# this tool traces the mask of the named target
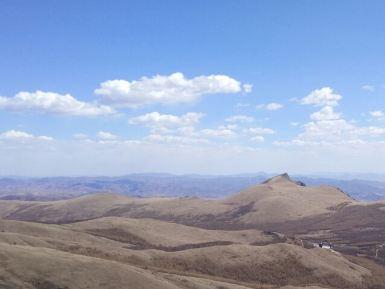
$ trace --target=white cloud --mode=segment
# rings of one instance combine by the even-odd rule
[[[188,126],[192,126],[199,123],[200,119],[205,114],[193,112],[189,112],[180,116],[173,115],[169,114],[162,114],[158,112],[152,112],[136,117],[130,118],[129,121],[130,124],[134,124],[143,125],[149,127],[161,127],[168,128]]]
[[[245,93],[251,93],[252,91],[253,85],[251,84],[243,84],[243,86],[242,86]]]
[[[304,125],[304,131],[292,140],[287,142],[277,142],[274,144],[283,145],[328,145],[355,144],[368,142],[371,138],[375,138],[382,135],[385,135],[385,128],[372,126],[367,127],[363,126],[362,127],[357,125],[353,122],[340,118],[340,114],[336,113],[328,107],[324,107],[321,111],[312,114],[310,118],[314,119]]]
[[[119,137],[116,135],[111,133],[111,132],[104,131],[100,131],[97,133],[97,137],[102,140],[117,140]]]
[[[270,110],[274,111],[282,108],[283,106],[282,104],[276,103],[272,102],[274,103],[270,103],[266,105],[266,109],[269,110]]]
[[[300,103],[304,105],[326,106],[334,106],[338,105],[338,103],[342,98],[342,96],[338,94],[334,93],[333,89],[329,87],[322,87],[324,88],[314,90],[308,95],[300,100]]]
[[[373,92],[375,89],[376,88],[372,85],[370,85],[366,84],[367,85],[363,85],[361,88],[361,89],[366,91]]]
[[[283,108],[283,105],[279,103],[273,102],[271,103],[265,104],[261,104],[256,106],[257,109],[267,109],[265,110],[275,111],[280,109]]]
[[[275,132],[273,129],[260,127],[250,127],[248,128],[244,128],[242,131],[243,134],[250,137],[250,140],[254,142],[263,142],[265,139],[264,135],[268,135],[275,134]]]
[[[305,131],[296,139],[298,140],[322,143],[332,143],[341,144],[349,142],[359,142],[364,141],[360,138],[365,137],[376,137],[380,135],[385,134],[385,128],[373,127],[359,127],[350,122],[343,119],[337,119],[333,120],[325,120],[313,122],[310,122],[305,125]]]
[[[176,141],[179,139],[185,141],[184,138],[188,138],[188,142],[192,143],[192,139],[195,139],[194,143],[200,143],[207,142],[211,139],[238,139],[242,136],[246,136],[255,141],[260,141],[264,140],[263,135],[275,134],[275,131],[269,128],[257,127],[248,127],[246,128],[234,123],[231,123],[226,125],[222,125],[215,128],[206,128],[198,130],[193,126],[182,126],[176,129],[168,129],[164,130],[154,129],[151,130],[151,135],[155,135],[159,139],[161,135],[167,139],[173,139],[174,136]]]
[[[374,143],[379,141],[373,139],[385,134],[385,128],[372,126],[360,126],[354,121],[350,121],[343,119],[340,113],[334,111],[334,106],[338,105],[338,101],[343,98],[341,95],[335,94],[331,88],[326,87],[312,92],[309,95],[301,100],[301,104],[311,104],[317,106],[323,106],[319,111],[315,112],[310,115],[311,120],[303,126],[304,130],[296,137],[290,141],[276,142],[273,144],[280,145],[299,145],[303,146],[308,145],[316,146],[323,145],[351,145],[364,144],[370,142]],[[383,113],[380,111],[373,111],[370,115],[380,117]]]
[[[290,122],[290,125],[295,127],[299,125],[301,123],[297,122]]]
[[[265,138],[262,136],[258,135],[251,138],[251,140],[255,142],[264,142]]]
[[[133,108],[145,105],[158,103],[161,104],[190,103],[195,101],[204,95],[224,93],[223,94],[242,92],[242,86],[240,82],[226,75],[219,75],[199,76],[189,79],[185,77],[182,73],[178,72],[170,75],[158,75],[151,77],[143,77],[138,80],[129,81],[125,80],[109,80],[100,84],[100,87],[95,90],[96,94],[101,96],[105,102],[118,107],[129,107]],[[246,84],[245,91],[251,89]]]
[[[340,118],[340,114],[335,112],[332,106],[325,106],[319,111],[312,114],[311,114],[310,118],[313,120],[319,121],[328,120],[336,120]]]
[[[371,111],[370,114],[372,117],[379,118],[384,117],[384,113],[382,111],[378,110],[376,111]]]
[[[108,106],[80,101],[68,94],[64,95],[52,92],[38,91],[34,92],[19,92],[13,97],[0,97],[0,109],[3,109],[13,111],[26,111],[46,113],[62,115],[81,116],[86,116],[88,117],[104,115],[111,115],[117,113],[114,109]]]
[[[246,123],[250,123],[256,120],[253,117],[244,115],[234,115],[225,119],[226,122],[235,123],[235,122]]]
[[[385,134],[385,128],[381,127],[369,126],[371,127],[366,127],[360,128],[360,133],[363,135],[367,135],[372,137],[376,137]]]
[[[251,128],[247,128],[243,129],[243,133],[247,134],[264,135],[275,134],[275,132],[274,130],[270,128],[256,127],[249,127]]]
[[[176,129],[176,133],[184,136],[192,137],[196,135],[195,127],[193,126],[182,126],[184,127],[180,127]]]
[[[161,114],[157,112],[154,112],[129,119],[129,123],[132,124],[142,125],[150,128],[150,135],[144,139],[152,142],[156,141],[161,142],[170,142],[174,141],[177,143],[189,144],[198,143],[209,143],[211,138],[234,138],[238,136],[237,132],[235,131],[238,127],[237,125],[232,123],[224,126],[220,126],[216,128],[207,128],[198,130],[194,127],[199,123],[200,119],[203,115],[202,113],[190,112],[179,116],[168,114]],[[240,121],[240,119],[236,118],[228,121]],[[246,120],[241,117],[242,122]]]
[[[22,131],[10,130],[5,132],[4,132],[0,134],[0,138],[3,139],[24,139],[31,138],[35,137],[33,135]]]
[[[204,129],[199,132],[204,136],[209,137],[232,138],[237,136],[237,133],[230,129],[225,127],[219,127],[221,128],[213,129]]]
[[[38,140],[49,141],[54,139],[52,137],[44,136],[36,136],[32,134],[30,134],[26,132],[14,130],[8,130],[10,131],[6,131],[0,134],[0,139],[3,140],[13,140],[17,141],[34,140]]]
[[[145,140],[154,143],[158,143],[179,144],[183,144],[187,145],[187,144],[191,145],[198,144],[206,144],[210,143],[207,139],[194,137],[190,137],[174,135],[173,135],[152,134],[151,134],[145,138]]]

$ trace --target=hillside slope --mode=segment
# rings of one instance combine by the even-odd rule
[[[190,246],[208,242],[243,243],[233,235],[216,233],[207,234],[198,230],[185,229],[192,226],[209,229],[223,230],[255,230],[274,231],[312,242],[323,240],[331,240],[338,251],[355,255],[360,253],[385,264],[385,253],[383,245],[385,241],[383,230],[385,226],[385,204],[381,202],[363,203],[355,201],[339,189],[329,186],[309,186],[293,181],[288,175],[284,174],[272,178],[237,194],[224,199],[208,200],[193,197],[171,198],[132,198],[115,194],[95,194],[67,200],[44,202],[10,201],[0,200],[0,218],[57,224],[79,223],[70,225],[84,233],[91,232],[95,235],[115,234],[115,240],[130,239],[134,233],[136,240],[134,245],[149,248],[171,247],[167,250],[177,250],[178,246]],[[149,218],[191,226],[189,227],[171,227],[151,221],[136,221],[132,219]],[[150,231],[159,232],[159,236],[149,234]],[[141,226],[147,227],[147,231],[139,230]],[[176,229],[178,237],[171,237]],[[187,231],[194,231],[194,234],[186,234]],[[153,241],[160,236],[160,241]],[[93,221],[99,218],[108,218]],[[118,218],[130,218],[127,220]],[[189,238],[191,242],[186,243]]]
[[[1,213],[2,218],[53,223],[66,223],[108,216],[132,217],[137,218],[154,218],[195,225],[205,226],[219,224],[225,225],[234,224],[245,226],[281,222],[300,219],[312,215],[331,213],[344,204],[355,202],[350,197],[339,190],[330,186],[310,187],[300,185],[294,182],[286,175],[280,175],[268,181],[250,188],[240,193],[221,200],[208,200],[196,198],[131,198],[114,194],[100,194],[86,196],[74,199],[48,202],[34,202],[0,201]]]
[[[118,218],[105,218],[85,222],[62,225],[56,225],[4,220],[1,222],[0,245],[0,288],[62,289],[83,288],[103,289],[108,288],[214,288],[277,288],[287,286],[294,286],[288,288],[300,288],[312,284],[327,288],[369,289],[373,285],[380,286],[385,285],[385,268],[373,270],[374,263],[356,264],[337,252],[317,248],[307,249],[297,245],[287,243],[283,237],[277,244],[275,239],[263,239],[266,243],[256,246],[248,242],[259,240],[262,233],[257,231],[242,231],[238,232],[214,231],[186,227],[181,225],[151,220],[122,220]],[[229,237],[234,243],[225,244],[206,244],[201,248],[178,247],[178,251],[167,251],[170,246],[195,241]],[[115,230],[116,226],[122,230],[155,245],[159,245],[158,239],[168,247],[146,248],[135,246],[135,238],[116,240]],[[91,230],[96,228],[104,229],[102,237]],[[166,239],[166,235],[173,233],[177,236]],[[177,234],[183,234],[178,239]]]
[[[137,289],[177,289],[178,287],[171,283],[136,267],[131,266],[112,261],[61,252],[56,250],[46,248],[12,245],[0,243],[0,288],[9,289],[65,289],[92,288],[114,289],[118,288]]]

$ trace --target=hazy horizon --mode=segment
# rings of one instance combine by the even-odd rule
[[[355,180],[378,181],[380,182],[385,181],[385,174],[377,173],[346,172],[325,172],[303,173],[293,173],[284,171],[280,172],[267,172],[261,171],[255,172],[233,173],[225,173],[221,174],[209,173],[205,174],[201,173],[183,173],[161,172],[152,172],[148,171],[146,172],[133,172],[122,174],[82,174],[74,175],[75,174],[60,175],[0,175],[0,179],[8,178],[21,179],[33,179],[56,178],[121,178],[133,176],[158,176],[193,177],[211,178],[222,177],[264,177],[267,179],[271,177],[281,175],[287,173],[290,177],[299,178],[301,177],[319,179],[325,178],[325,179],[348,180]]]

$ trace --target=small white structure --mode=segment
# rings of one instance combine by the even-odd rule
[[[330,242],[326,241],[321,241],[323,242],[318,243],[318,247],[325,249],[332,249],[332,244]]]

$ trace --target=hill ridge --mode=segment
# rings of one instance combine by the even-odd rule
[[[300,181],[296,181],[291,178],[287,172],[280,174],[272,177],[261,183],[264,184],[293,184],[301,186],[306,186],[306,184]]]

